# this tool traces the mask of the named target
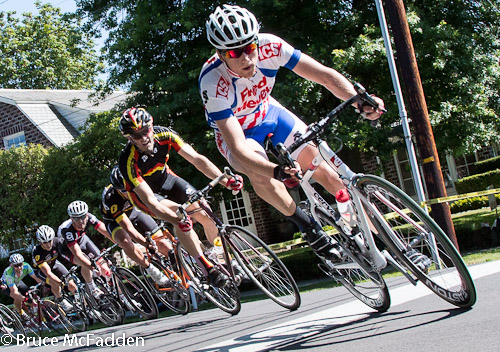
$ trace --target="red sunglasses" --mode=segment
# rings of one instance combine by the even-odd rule
[[[220,52],[227,58],[239,58],[243,53],[243,52],[247,54],[248,55],[250,54],[257,49],[258,45],[258,41],[255,41],[242,48],[234,49]]]

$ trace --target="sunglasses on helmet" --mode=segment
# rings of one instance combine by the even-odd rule
[[[258,45],[258,41],[254,41],[244,47],[225,51],[221,51],[221,54],[225,55],[226,58],[239,58],[243,53],[243,52],[248,55],[250,54],[257,49]]]

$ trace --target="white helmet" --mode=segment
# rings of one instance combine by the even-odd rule
[[[9,263],[13,265],[22,263],[24,262],[24,258],[21,254],[17,253],[15,253],[11,255],[9,259]]]
[[[37,229],[36,236],[37,240],[42,243],[49,242],[54,239],[55,235],[54,231],[50,226],[46,225],[42,225]]]
[[[251,12],[244,8],[237,6],[223,4],[221,9],[220,5],[210,16],[206,23],[207,37],[210,43],[218,49],[223,50],[228,50],[244,46],[253,42],[256,38],[260,28],[257,20]]]
[[[87,214],[88,212],[88,206],[84,201],[76,200],[69,204],[67,210],[69,216],[72,217],[81,217]]]

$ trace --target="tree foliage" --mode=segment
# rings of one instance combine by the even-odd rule
[[[43,161],[48,151],[40,145],[30,145],[23,147],[13,148],[6,151],[0,148],[0,178],[2,181],[0,184],[0,212],[0,243],[10,245],[14,239],[20,239],[24,246],[30,243],[30,238],[26,235],[32,232],[35,226],[44,215],[45,211],[46,200],[40,195],[44,185],[41,180],[41,176],[44,171]]]
[[[148,105],[161,123],[171,124],[190,140],[209,153],[211,133],[204,123],[197,87],[197,76],[204,61],[213,51],[205,37],[204,23],[216,5],[208,1],[131,1],[80,0],[80,11],[90,17],[90,24],[102,23],[111,34],[107,43],[107,59],[112,65],[110,84],[124,85],[139,94],[134,101]],[[427,101],[439,148],[455,154],[470,151],[492,141],[499,128],[498,72],[499,52],[498,47],[499,7],[489,0],[471,1],[424,1],[406,0],[408,16]],[[383,118],[383,128],[375,131],[353,114],[345,117],[334,126],[336,133],[348,142],[349,146],[385,154],[395,147],[386,141],[391,132],[391,124],[400,120],[396,104],[374,2],[366,0],[341,1],[307,0],[248,0],[235,2],[251,10],[262,24],[262,31],[276,33],[296,47],[348,76],[353,81],[359,81],[372,92],[384,98],[389,111]],[[286,70],[281,70],[273,94],[281,102],[309,122],[324,114],[338,102],[323,88],[305,81]]]
[[[37,1],[36,6],[39,11],[38,16],[31,13],[24,13],[21,21],[14,16],[14,12],[0,12],[0,88],[37,89],[88,89],[96,87],[98,80],[98,74],[103,71],[104,66],[94,48],[95,46],[91,36],[82,30],[79,22],[74,15],[66,14],[61,14],[60,9]]]

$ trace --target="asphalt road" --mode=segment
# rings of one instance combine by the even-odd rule
[[[288,312],[268,299],[258,302],[244,303],[239,315],[233,316],[216,309],[190,313],[186,315],[147,321],[87,332],[52,340],[25,341],[22,345],[5,347],[1,350],[32,351],[84,351],[95,350],[110,351],[210,351],[306,351],[310,352],[329,351],[398,351],[500,351],[500,306],[499,301],[500,273],[500,261],[468,267],[474,278],[478,295],[477,304],[471,309],[461,309],[451,305],[436,296],[423,285],[412,286],[402,277],[390,279],[388,283],[391,295],[392,306],[386,313],[377,313],[356,300],[342,287],[311,292],[302,294],[302,305],[296,312]]]

